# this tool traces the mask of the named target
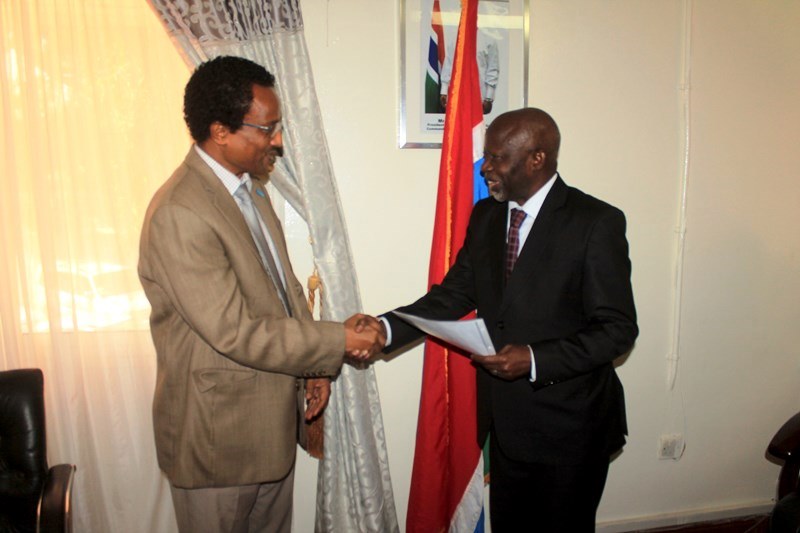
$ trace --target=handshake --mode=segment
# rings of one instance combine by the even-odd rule
[[[358,313],[352,316],[344,322],[346,336],[345,347],[346,355],[357,362],[367,362],[386,347],[387,333],[384,322],[372,316]],[[533,362],[531,346],[524,344],[507,344],[494,355],[490,357],[471,354],[470,358],[474,364],[482,368],[496,378],[508,381],[512,381],[522,378],[531,379],[531,374]]]
[[[344,322],[345,330],[345,350],[347,355],[352,358],[359,361],[366,361],[373,357],[385,347],[387,338],[387,333],[384,324],[377,318],[359,313],[352,316]]]

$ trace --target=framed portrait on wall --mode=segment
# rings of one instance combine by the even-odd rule
[[[441,148],[449,82],[461,9],[460,0],[400,0],[400,101],[398,123],[398,147],[403,148]],[[477,58],[485,123],[489,124],[494,117],[506,111],[526,106],[528,83],[529,16],[529,0],[478,0]]]

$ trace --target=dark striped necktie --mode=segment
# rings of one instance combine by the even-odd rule
[[[510,222],[508,234],[506,254],[505,277],[506,281],[510,277],[519,253],[519,229],[527,214],[521,209],[513,208],[511,211]]]

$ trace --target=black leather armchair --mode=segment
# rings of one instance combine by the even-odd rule
[[[800,527],[800,493],[798,489],[800,484],[800,412],[788,420],[778,431],[772,439],[767,450],[768,455],[783,462],[779,476],[778,485],[777,502],[772,512],[770,520],[770,532],[779,533],[787,532],[796,533]]]
[[[0,371],[0,531],[12,533],[21,532],[64,533],[72,531],[71,516],[71,492],[76,466],[67,464],[61,464],[48,469],[46,450],[46,437],[43,386],[43,373],[38,369]]]

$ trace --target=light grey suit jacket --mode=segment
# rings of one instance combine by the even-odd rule
[[[236,203],[215,174],[193,148],[168,181],[157,191],[147,211],[140,241],[139,276],[152,308],[150,324],[157,355],[157,377],[153,408],[156,447],[160,467],[175,486],[187,488],[235,486],[277,480],[285,476],[293,465],[302,411],[302,378],[337,375],[344,357],[345,337],[342,323],[314,322],[307,309],[303,289],[292,271],[282,230],[261,183],[254,179],[253,198],[273,238],[285,275],[293,318],[288,317],[261,262],[250,231]]]

